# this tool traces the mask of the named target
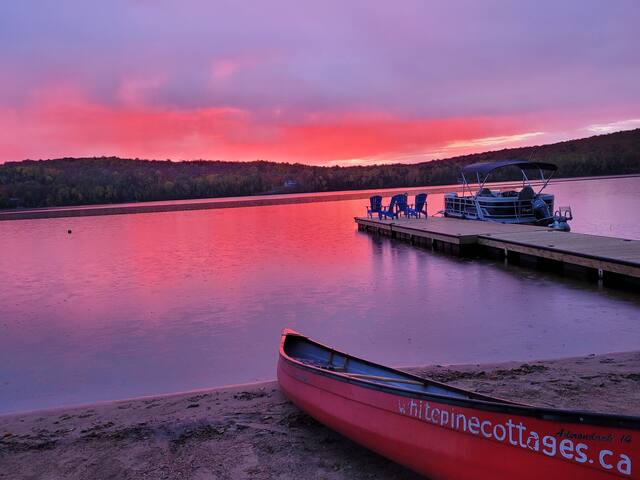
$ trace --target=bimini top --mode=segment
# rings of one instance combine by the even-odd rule
[[[491,162],[474,163],[463,167],[462,172],[465,177],[471,175],[479,174],[486,175],[495,170],[498,169],[510,166],[515,166],[523,170],[539,169],[541,170],[556,171],[558,167],[554,164],[541,162],[531,162],[524,160],[517,160],[506,160]]]

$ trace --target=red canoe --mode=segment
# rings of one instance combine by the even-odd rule
[[[640,418],[533,407],[477,394],[372,363],[327,347],[291,330],[284,330],[281,341],[278,368],[278,381],[283,391],[293,403],[325,425],[388,458],[433,479],[511,480],[640,478]]]

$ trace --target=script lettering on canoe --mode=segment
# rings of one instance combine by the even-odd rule
[[[478,412],[455,408],[447,405],[416,399],[398,399],[397,413],[444,428],[481,437],[488,440],[507,444],[513,447],[525,449],[538,454],[599,468],[625,476],[632,476],[632,460],[625,448],[633,441],[629,434],[616,437],[612,434],[597,432],[575,432],[566,428],[557,431],[544,431],[544,425],[531,427],[527,417],[518,417],[518,419],[483,416]]]

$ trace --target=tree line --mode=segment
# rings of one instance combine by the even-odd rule
[[[469,163],[517,158],[535,161],[548,161],[558,165],[557,177],[587,176],[640,173],[640,129],[547,145],[500,150],[420,163],[345,167],[325,167],[263,161],[245,162],[207,161],[202,160],[181,162],[131,159],[123,159],[115,157],[65,158],[46,160],[27,160],[0,165],[0,208],[37,207],[186,199],[297,192],[331,191],[454,184],[458,182],[461,168]],[[503,176],[495,180],[509,179]]]

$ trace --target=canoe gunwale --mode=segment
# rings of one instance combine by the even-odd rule
[[[285,329],[282,334],[279,352],[279,359],[298,369],[363,388],[380,391],[386,393],[399,396],[432,401],[449,405],[499,413],[526,416],[548,421],[554,421],[640,430],[640,417],[624,415],[600,413],[586,411],[558,409],[521,404],[497,398],[477,394],[471,391],[451,386],[389,367],[371,362],[324,345],[292,330]],[[284,348],[286,339],[290,336],[296,336],[312,344],[371,365],[385,368],[407,377],[442,387],[452,391],[469,395],[469,399],[412,390],[404,388],[353,377],[312,365],[306,364],[288,355]]]

